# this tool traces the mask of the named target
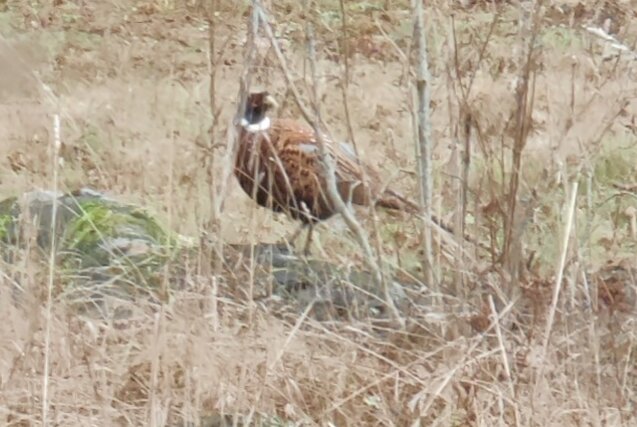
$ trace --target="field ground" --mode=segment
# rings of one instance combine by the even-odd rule
[[[637,59],[637,1],[629,0],[585,2],[545,1],[534,57],[534,95],[516,195],[510,194],[518,86],[527,41],[518,25],[531,10],[531,2],[426,2],[432,106],[434,201],[436,211],[449,222],[457,212],[464,123],[470,123],[466,229],[493,249],[463,258],[436,247],[436,276],[441,278],[440,293],[421,285],[430,302],[403,330],[389,328],[380,333],[364,321],[322,323],[304,317],[276,316],[251,301],[216,301],[209,278],[189,270],[190,290],[178,292],[159,312],[140,306],[140,316],[125,327],[76,315],[58,299],[48,321],[45,308],[46,271],[33,259],[6,268],[34,290],[34,298],[15,306],[6,285],[0,291],[5,320],[0,327],[0,419],[3,425],[40,425],[45,357],[49,357],[48,420],[51,425],[221,425],[221,413],[263,420],[263,425],[412,426],[629,426],[637,424],[636,290],[637,252]],[[232,179],[219,181],[228,162],[223,146],[236,107],[239,79],[243,69],[249,2],[218,0],[216,15],[216,126],[211,130],[208,26],[204,8],[194,0],[0,1],[0,199],[36,188],[52,188],[52,111],[62,113],[61,190],[87,186],[153,209],[172,230],[196,237],[210,216],[210,169],[225,196],[218,236],[226,243],[279,241],[296,227],[289,219],[256,207]],[[411,12],[406,1],[345,1],[349,83],[345,89],[355,140],[363,158],[378,169],[393,187],[417,200],[418,191],[412,120],[413,93],[407,63],[412,32]],[[342,88],[344,69],[340,1],[320,0],[311,13],[317,34],[320,105],[331,134],[348,139]],[[377,235],[381,252],[407,274],[420,277],[420,221],[379,211],[376,222],[366,209],[356,210],[366,230]],[[304,16],[309,16],[296,1],[270,2],[278,39],[305,94],[310,84],[304,44]],[[279,97],[280,115],[298,116],[266,37],[260,35],[253,80]],[[360,251],[342,220],[336,217],[319,228],[321,252],[337,263],[361,265]],[[519,199],[517,223],[508,267],[500,258],[510,197]],[[551,303],[564,242],[568,242],[560,296],[551,319]],[[571,187],[579,183],[572,232],[564,239]],[[592,32],[587,27],[605,29],[627,49],[623,52]],[[210,135],[217,145],[213,167],[206,168]],[[500,321],[491,326],[492,309],[500,313]],[[47,349],[44,333],[48,325],[52,339]],[[552,325],[550,339],[544,341],[546,324]]]

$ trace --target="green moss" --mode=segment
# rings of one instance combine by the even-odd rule
[[[121,211],[116,206],[109,206],[101,201],[80,202],[79,207],[82,211],[82,215],[70,224],[68,229],[73,237],[73,242],[72,247],[76,247],[80,248],[87,245],[92,246],[105,237],[113,237],[122,226],[135,227],[146,232],[148,236],[154,237],[159,242],[164,234],[160,226],[156,223],[154,219],[139,210],[134,210],[129,212]]]
[[[167,232],[158,224],[156,220],[140,209],[112,205],[102,200],[78,201],[78,216],[67,224],[64,239],[64,249],[79,255],[83,266],[98,265],[106,265],[114,258],[126,259],[125,254],[112,253],[105,243],[119,238],[145,241],[149,246],[165,249],[162,253],[142,253],[134,260],[136,265],[155,265],[159,260],[164,258],[173,245],[173,240]]]
[[[9,225],[13,222],[13,218],[10,215],[6,214],[0,214],[0,240],[5,240],[8,238],[9,230],[8,231]]]
[[[10,227],[13,223],[15,218],[13,212],[17,198],[11,197],[0,202],[0,240],[8,241],[10,232]]]

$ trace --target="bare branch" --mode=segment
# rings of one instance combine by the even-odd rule
[[[421,200],[425,220],[423,224],[424,244],[424,266],[425,278],[430,285],[434,285],[433,276],[432,234],[429,225],[431,221],[431,148],[429,108],[430,93],[429,84],[431,79],[429,73],[427,61],[427,51],[422,0],[417,0],[412,3],[413,12],[415,16],[415,36],[418,48],[418,56],[416,84],[418,103],[418,113],[417,128],[420,178]]]
[[[535,71],[533,66],[536,41],[539,34],[541,6],[542,2],[538,1],[533,12],[529,18],[528,43],[526,50],[523,54],[521,72],[516,90],[516,97],[517,109],[515,113],[515,133],[512,156],[513,170],[511,171],[510,184],[508,190],[508,206],[505,231],[505,239],[502,253],[504,263],[513,281],[511,291],[515,288],[519,274],[518,267],[522,255],[519,240],[522,232],[520,219],[522,215],[517,214],[518,207],[518,193],[522,162],[522,153],[525,147],[531,126],[531,118],[535,93]]]

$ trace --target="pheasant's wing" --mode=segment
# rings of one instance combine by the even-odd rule
[[[275,191],[291,211],[296,211],[301,215],[309,214],[313,217],[322,218],[330,216],[333,210],[326,194],[322,170],[318,160],[318,147],[313,137],[313,133],[300,125],[296,122],[279,119],[273,123],[267,144],[262,145],[263,155],[267,159],[273,174]]]
[[[360,205],[369,205],[368,188],[375,188],[375,184],[378,180],[378,176],[369,168],[364,166],[362,162],[358,159],[352,146],[345,143],[336,143],[325,136],[324,141],[327,152],[335,161],[335,172],[337,189],[344,201]],[[298,123],[280,121],[279,126],[289,129],[295,129],[294,134],[288,133],[287,137],[288,143],[304,154],[308,158],[312,171],[317,175],[321,190],[324,191],[325,181],[323,171],[323,166],[320,161],[319,149],[317,140],[314,131],[307,127],[300,127]]]
[[[348,144],[344,143],[335,144],[331,143],[329,147],[336,160],[336,166],[337,186],[343,199],[359,205],[367,205],[370,203],[369,194],[369,188],[373,191],[376,186],[379,179],[375,171],[363,163],[357,156],[352,146]]]

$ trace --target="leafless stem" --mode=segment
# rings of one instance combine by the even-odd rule
[[[420,0],[412,2],[412,9],[415,16],[415,36],[418,46],[416,87],[418,102],[418,121],[417,125],[420,178],[421,198],[425,220],[423,223],[424,263],[425,278],[429,285],[434,285],[433,273],[432,233],[429,224],[431,220],[431,149],[429,107],[429,88],[430,78],[427,61],[427,52],[423,5]]]
[[[52,308],[53,301],[52,294],[54,283],[56,260],[57,232],[58,189],[59,154],[61,146],[60,125],[60,116],[56,112],[53,117],[53,154],[52,158],[53,180],[53,193],[51,217],[51,237],[48,270],[48,274],[46,308],[46,317],[44,353],[44,367],[42,389],[42,421],[43,425],[47,425],[49,404],[48,400],[49,382],[50,356],[51,352],[50,345],[51,338]]]
[[[458,175],[454,185],[457,195],[457,200],[454,225],[457,238],[462,245],[461,239],[465,234],[468,197],[469,188],[468,183],[468,178],[471,159],[471,149],[470,144],[472,123],[471,110],[469,106],[469,97],[473,83],[485,54],[487,47],[499,18],[499,13],[495,13],[487,35],[479,50],[478,60],[467,85],[463,84],[459,58],[459,51],[454,16],[451,17],[449,34],[452,44],[451,56],[447,66],[447,80],[450,93],[448,98],[450,121],[452,128],[456,162],[454,166]],[[457,258],[456,292],[461,292],[465,289],[463,268],[464,269],[465,262],[463,250]],[[451,97],[453,93],[458,106],[458,117],[453,117]]]
[[[347,30],[347,21],[346,12],[344,4],[344,0],[339,0],[342,19],[341,59],[343,59],[344,69],[344,74],[341,82],[341,86],[345,116],[349,140],[353,146],[358,160],[359,159],[359,155],[351,121],[348,98],[347,93],[349,85],[350,74],[348,41]]]
[[[224,199],[223,194],[232,175],[232,170],[234,165],[235,145],[237,137],[237,130],[235,126],[239,123],[245,109],[246,98],[250,86],[252,66],[256,52],[255,40],[259,24],[258,14],[253,12],[248,27],[246,44],[244,54],[243,68],[239,83],[239,89],[237,97],[239,101],[232,121],[228,127],[226,138],[225,154],[222,160],[222,169],[221,178],[217,187],[217,195],[214,209],[219,213],[223,208],[223,203]],[[225,48],[226,42],[221,48]]]
[[[216,61],[217,57],[215,52],[216,44],[216,25],[215,12],[217,8],[218,0],[211,0],[211,8],[208,19],[208,36],[209,50],[208,54],[209,64],[209,76],[210,80],[209,93],[209,100],[211,111],[211,132],[214,132],[216,125],[216,118],[214,114],[216,110],[216,77],[217,65]],[[209,142],[211,147],[214,145],[214,138],[211,138]]]
[[[255,0],[255,7],[263,25],[266,35],[271,43],[289,89],[293,96],[293,98],[303,117],[312,127],[318,126],[313,114],[305,105],[302,100],[302,97],[294,80],[287,64],[287,61],[280,48],[280,46],[274,35],[274,32],[269,22],[267,13],[261,5],[259,1]]]
[[[521,232],[520,225],[516,219],[522,217],[516,214],[518,207],[518,192],[522,161],[522,153],[525,147],[531,124],[531,116],[533,109],[535,82],[535,74],[533,66],[536,39],[539,32],[540,21],[539,16],[541,9],[542,1],[538,1],[531,16],[530,32],[527,49],[523,57],[523,63],[516,90],[517,109],[515,115],[516,132],[513,143],[512,162],[512,168],[508,191],[508,205],[505,230],[505,239],[503,249],[503,260],[513,282],[510,291],[515,289],[518,276],[518,265],[522,254],[516,249],[520,246],[514,243],[519,240]]]
[[[446,68],[447,98],[449,121],[449,125],[452,130],[452,152],[453,160],[452,185],[455,190],[456,196],[456,203],[454,223],[457,238],[460,231],[464,230],[465,217],[466,195],[465,189],[467,185],[463,175],[462,161],[465,157],[462,150],[459,135],[459,122],[462,120],[454,114],[455,106],[453,99],[458,100],[457,87],[460,84],[457,71],[457,46],[455,32],[454,19],[452,15],[450,29],[452,43],[451,58],[447,61]],[[454,279],[456,295],[463,288],[465,262],[464,251],[460,247],[459,256],[455,256],[456,268],[455,279]],[[452,74],[451,62],[456,63],[456,75]],[[463,246],[463,242],[459,240],[459,244]]]
[[[253,0],[251,18],[248,29],[248,38],[246,56],[246,60],[244,63],[244,68],[240,82],[239,95],[240,102],[239,107],[235,115],[234,123],[238,124],[245,111],[245,106],[250,88],[252,67],[255,59],[256,51],[256,38],[258,33],[260,22],[258,2]],[[255,281],[255,256],[254,252],[256,244],[254,240],[256,237],[256,233],[252,233],[252,239],[250,249],[250,270],[249,291],[250,299],[253,300]],[[253,325],[253,308],[250,304],[249,317],[249,324]],[[251,224],[254,224],[254,210],[251,219]],[[256,195],[252,194],[253,200]],[[255,185],[254,191],[257,190]],[[237,139],[233,138],[233,142]],[[256,177],[252,177],[254,178],[256,183]]]
[[[204,166],[206,170],[206,179],[208,186],[208,192],[210,199],[210,221],[205,225],[205,230],[212,239],[215,245],[214,249],[216,253],[214,269],[217,275],[221,270],[221,264],[223,245],[219,238],[220,218],[221,210],[219,201],[220,195],[217,189],[217,178],[214,166],[216,162],[216,152],[215,141],[217,134],[217,118],[215,114],[216,108],[216,75],[218,58],[216,54],[216,41],[217,23],[215,17],[215,11],[217,10],[218,0],[211,0],[208,15],[208,56],[210,120],[209,137],[208,143],[204,157]],[[207,266],[211,257],[209,250],[203,264]]]
[[[339,4],[341,13],[341,56],[344,66],[343,75],[341,81],[341,85],[342,98],[349,141],[353,147],[356,156],[356,160],[360,165],[360,155],[354,133],[350,114],[348,93],[349,83],[351,72],[349,62],[349,54],[347,17],[344,0],[339,0]],[[381,241],[377,223],[377,217],[374,204],[370,204],[370,208],[372,220],[372,228],[375,248],[377,253],[379,266],[381,263],[380,257],[381,255]],[[374,199],[374,195],[371,194],[371,188],[367,186],[368,197],[370,201]]]

